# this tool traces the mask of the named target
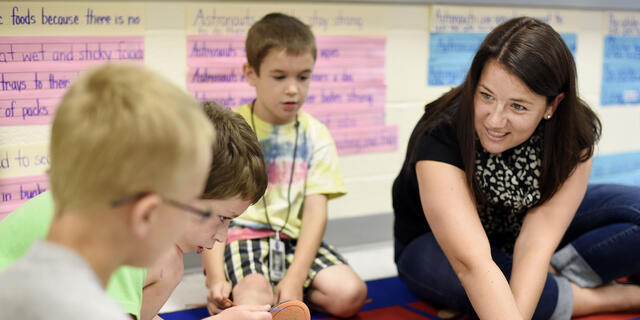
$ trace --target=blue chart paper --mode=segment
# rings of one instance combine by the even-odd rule
[[[471,62],[478,48],[487,34],[479,33],[434,33],[430,35],[430,49],[428,65],[428,85],[432,86],[449,85],[458,85],[463,81],[470,67]]]
[[[430,86],[455,86],[460,84],[464,79],[470,67],[473,58],[478,48],[486,36],[484,33],[432,33],[430,36],[430,48],[427,79]],[[577,45],[576,34],[560,34],[574,56],[575,54]]]
[[[603,70],[602,77],[601,106],[613,105],[640,104],[640,37],[630,36],[606,36],[604,46]]]
[[[564,34],[560,34],[561,37],[572,54],[574,56],[575,56],[577,48],[577,35],[572,33],[570,34],[562,33]]]
[[[632,152],[598,156],[594,158],[591,175],[590,178],[589,183],[614,183],[638,186],[640,187],[640,151]]]

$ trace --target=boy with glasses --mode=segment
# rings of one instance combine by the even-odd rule
[[[211,159],[211,145],[216,135],[196,102],[183,91],[143,67],[119,64],[102,66],[78,78],[62,99],[52,126],[50,146],[50,186],[56,209],[45,241],[37,240],[20,260],[0,274],[0,309],[4,318],[37,319],[49,318],[72,319],[128,319],[123,310],[105,294],[104,289],[113,271],[122,265],[145,267],[153,264],[180,238],[193,218],[174,206],[167,199],[183,202],[193,202],[201,194]]]
[[[203,193],[198,201],[191,203],[184,203],[171,199],[164,198],[165,203],[184,210],[194,216],[187,227],[187,231],[155,265],[147,270],[142,268],[122,267],[114,275],[109,283],[108,293],[135,318],[148,320],[157,317],[158,312],[182,278],[184,270],[183,254],[194,250],[199,253],[205,248],[211,248],[214,241],[224,241],[229,220],[240,214],[252,203],[261,197],[266,188],[267,180],[262,152],[254,133],[242,117],[211,102],[206,102],[201,106],[216,130],[216,139],[213,145],[213,159]],[[52,204],[50,192],[45,192],[16,210],[0,222],[0,268],[14,260],[25,251],[34,239],[45,234],[52,214]],[[272,319],[264,307],[240,307],[230,309],[214,318],[216,319]],[[10,245],[10,236],[26,230],[30,230],[27,240]],[[114,205],[123,205],[145,195],[135,194],[115,201]]]

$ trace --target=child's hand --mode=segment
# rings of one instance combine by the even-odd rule
[[[289,277],[285,276],[278,284],[274,289],[274,305],[284,301],[291,300],[303,300],[303,286],[304,282],[299,280],[292,277]]]
[[[231,283],[228,281],[221,281],[213,284],[209,289],[207,297],[207,309],[211,315],[215,315],[221,312],[225,309],[229,308],[233,306],[231,302],[228,298],[230,294],[232,287]]]
[[[271,320],[272,318],[271,313],[268,311],[270,307],[269,305],[259,306],[255,306],[244,305],[232,307],[222,311],[218,314],[214,316],[203,319],[204,320]]]

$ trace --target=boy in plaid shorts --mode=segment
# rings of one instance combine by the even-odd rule
[[[309,27],[294,17],[281,14],[268,14],[250,28],[246,41],[247,62],[242,67],[248,84],[256,88],[256,98],[252,103],[240,107],[235,111],[243,116],[255,131],[264,153],[269,181],[267,190],[262,200],[252,206],[232,223],[226,246],[217,243],[204,257],[209,292],[209,310],[214,314],[232,305],[226,298],[232,294],[236,304],[275,304],[289,300],[304,300],[314,308],[338,317],[351,317],[363,306],[367,293],[366,285],[340,255],[333,248],[322,241],[327,220],[327,200],[341,196],[346,192],[334,142],[328,130],[322,123],[300,109],[306,98],[316,57],[315,39]]]

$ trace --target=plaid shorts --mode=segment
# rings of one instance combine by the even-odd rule
[[[235,286],[242,279],[248,275],[254,273],[263,274],[272,284],[276,284],[269,278],[269,238],[261,238],[257,239],[241,240],[231,242],[226,246],[225,253],[225,270],[227,278]],[[332,265],[347,264],[346,260],[330,245],[322,242],[315,259],[309,271],[304,284],[304,289],[307,289],[319,271]],[[293,260],[297,242],[295,239],[282,239],[285,245],[285,268],[289,268]]]

